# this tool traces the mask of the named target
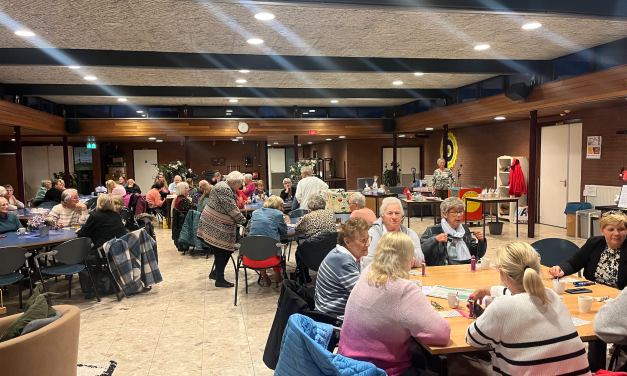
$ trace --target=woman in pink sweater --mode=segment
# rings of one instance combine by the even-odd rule
[[[384,235],[376,248],[371,265],[363,271],[359,280],[351,293],[346,306],[344,323],[341,332],[338,353],[352,359],[369,362],[384,370],[390,376],[420,375],[420,371],[412,367],[411,356],[408,344],[411,335],[428,344],[435,345],[447,345],[450,337],[450,324],[435,311],[416,283],[409,280],[409,272],[413,260],[414,244],[410,237],[401,232],[392,232]]]

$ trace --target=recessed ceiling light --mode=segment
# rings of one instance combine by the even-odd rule
[[[425,74],[421,72],[415,72],[414,75],[417,76],[422,76]]]
[[[313,144],[313,142],[308,142],[308,144]]]
[[[339,136],[340,139],[343,139],[347,136]]]
[[[268,144],[267,147],[271,147],[273,145]]]
[[[542,26],[541,23],[535,22],[531,22],[533,23],[528,23],[523,25],[522,28],[523,29],[527,30],[531,30],[539,28]]]
[[[243,137],[242,136],[238,136],[238,137],[235,138],[237,139],[243,139]]]
[[[298,144],[298,146],[303,146],[300,144]]]
[[[84,79],[87,80],[91,81],[96,80],[97,80],[97,77],[89,75],[90,76],[85,76]]]
[[[229,112],[233,112],[233,110],[229,110],[231,109],[225,111],[228,113]]]
[[[272,14],[268,13],[259,13],[254,15],[254,17],[259,20],[271,20],[275,18],[276,17]]]
[[[237,87],[243,87],[243,85],[239,84],[237,85],[235,86]]]
[[[393,85],[402,85],[403,83],[403,81],[402,81],[398,80],[400,81],[395,81],[394,80]]]
[[[233,114],[228,112],[224,115],[229,116],[231,116]]]
[[[276,145],[280,144],[277,142],[272,143],[275,145]]]
[[[507,119],[503,116],[498,116],[493,119],[495,120],[503,120]]]
[[[11,141],[15,141],[15,139],[11,139]]]
[[[327,138],[326,141],[331,141],[332,139],[331,138]]]
[[[332,103],[338,103],[338,100],[333,100],[329,101]]]
[[[229,102],[233,103],[237,103],[239,101],[236,99],[230,99]]]
[[[251,71],[249,70],[239,70],[240,73],[248,73]]]
[[[143,113],[142,117],[146,117],[145,113],[144,115]]]
[[[126,102],[127,100],[127,98],[118,98],[117,100],[120,102]]]
[[[80,69],[81,67],[77,65],[71,65],[67,67],[70,69]]]
[[[237,82],[235,83],[245,83],[248,81],[244,79],[239,79],[235,81]]]
[[[310,113],[313,112],[317,111],[315,110],[309,110]]]
[[[140,114],[144,113],[144,111],[140,110],[135,111]]]
[[[16,35],[26,37],[30,37],[35,36],[35,33],[31,32],[33,31],[23,30],[18,30],[14,32]]]
[[[156,137],[149,137],[149,140],[156,140]]]
[[[156,140],[156,142],[160,142],[159,143],[164,141],[162,140]]]
[[[564,110],[564,113],[570,113],[570,110]]]
[[[424,129],[428,131],[435,129],[431,127],[427,127],[427,128]]]
[[[490,48],[490,45],[484,44],[480,44],[482,45],[477,45],[473,48],[476,50],[486,50]]]
[[[565,114],[564,113],[560,113],[560,116],[565,116]]]
[[[406,136],[403,134],[398,135],[399,138],[403,138]]]
[[[231,140],[235,142],[239,141],[237,138],[235,138],[233,139]]]
[[[247,40],[247,43],[251,44],[256,45],[264,43],[265,42],[261,39],[257,38],[252,38]]]

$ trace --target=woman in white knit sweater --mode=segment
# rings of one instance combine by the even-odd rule
[[[539,259],[535,250],[527,243],[520,242],[509,244],[498,249],[496,257],[496,264],[502,283],[505,287],[491,287],[492,296],[498,296],[489,306],[481,317],[467,328],[466,342],[473,347],[482,348],[489,346],[494,349],[492,356],[494,373],[504,375],[527,375],[531,376],[554,375],[591,375],[585,349],[574,325],[568,310],[557,294],[543,285]],[[482,299],[482,294],[478,290],[476,299]]]

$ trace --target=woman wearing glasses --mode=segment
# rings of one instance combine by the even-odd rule
[[[588,280],[622,290],[627,283],[627,246],[625,242],[627,231],[626,225],[627,217],[621,212],[605,212],[600,219],[600,224],[602,236],[591,237],[571,258],[550,269],[549,274],[554,277],[561,277],[565,275],[570,275],[582,269],[584,277]]]
[[[489,346],[494,349],[492,356],[494,374],[513,375],[591,375],[585,349],[574,325],[567,307],[553,290],[545,287],[542,281],[540,260],[534,249],[528,243],[518,242],[500,247],[497,251],[495,261],[503,286],[491,287],[490,292],[495,299],[478,319],[467,328],[466,342],[473,347],[482,348]],[[474,294],[477,300],[483,299],[479,291]]]
[[[463,225],[464,217],[464,204],[462,200],[456,197],[452,197],[444,200],[441,205],[442,219],[440,224],[427,228],[421,238],[421,247],[425,257],[426,264],[430,266],[436,266],[462,264],[470,263],[472,255],[478,260],[485,255],[487,248],[487,242],[482,231],[471,232],[467,226]],[[472,237],[473,233],[477,240]]]

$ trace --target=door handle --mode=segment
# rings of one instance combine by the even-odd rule
[[[566,187],[567,186],[566,181],[567,180],[563,180],[559,182],[563,182],[564,183],[564,187]]]

